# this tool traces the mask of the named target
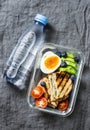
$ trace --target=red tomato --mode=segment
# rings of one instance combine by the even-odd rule
[[[40,98],[44,93],[43,87],[41,86],[36,86],[31,92],[31,96],[34,98]]]
[[[42,98],[36,99],[35,104],[36,106],[42,108],[46,108],[48,104],[48,102],[46,98],[44,97],[40,97]]]
[[[66,100],[61,102],[60,104],[59,102],[58,109],[61,111],[63,111],[67,109],[69,105],[69,102],[67,98]]]

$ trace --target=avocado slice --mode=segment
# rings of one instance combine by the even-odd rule
[[[77,70],[77,63],[76,62],[66,61],[65,61],[68,66],[72,66],[73,68]]]
[[[64,68],[62,67],[59,68],[59,71],[63,71],[67,72],[71,74],[75,74],[76,76],[77,72],[72,66],[68,66]]]
[[[64,61],[69,61],[74,62],[76,61],[72,58],[68,57],[66,58],[62,57],[61,60]]]
[[[73,58],[73,60],[75,56],[70,52],[67,52],[67,57]]]

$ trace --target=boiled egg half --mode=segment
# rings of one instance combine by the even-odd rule
[[[43,73],[48,74],[53,72],[60,66],[61,62],[61,61],[60,57],[51,51],[49,51],[45,53],[42,57],[40,65],[40,68]]]

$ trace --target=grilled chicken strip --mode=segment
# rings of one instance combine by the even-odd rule
[[[62,91],[60,94],[59,98],[63,98],[64,96],[67,96],[71,90],[71,86],[73,86],[73,84],[72,84],[72,80],[70,79],[67,82]],[[68,92],[67,92],[68,91]],[[68,93],[68,94],[67,93]]]
[[[50,102],[49,105],[50,106],[54,108],[56,108],[58,105],[58,101],[53,101],[55,102]]]
[[[48,91],[51,91],[51,96],[50,97],[51,101],[55,101],[58,97],[59,93],[58,86],[63,79],[65,75],[65,72],[60,72],[62,73],[53,73],[48,75],[48,76],[50,83],[50,88],[52,88]],[[58,80],[58,85],[57,83]],[[60,79],[60,80],[59,81],[59,79]]]
[[[57,78],[56,83],[57,81],[57,86],[59,86],[64,77],[66,73],[65,72],[61,72],[58,74],[57,72]]]
[[[71,91],[73,86],[73,85],[72,83],[65,94],[66,97]]]
[[[50,85],[50,87],[49,91],[51,91],[50,98],[51,101],[55,100],[54,99],[55,86],[54,86],[52,78],[52,74],[49,74],[48,77]]]
[[[59,93],[61,93],[61,92],[64,87],[70,76],[67,72],[66,74],[59,87]]]

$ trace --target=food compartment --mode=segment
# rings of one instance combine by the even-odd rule
[[[63,116],[67,116],[71,114],[74,108],[77,95],[82,72],[84,64],[84,57],[82,53],[82,52],[70,48],[57,45],[51,43],[49,44],[45,44],[42,49],[41,49],[37,55],[35,63],[34,70],[31,82],[29,87],[28,96],[28,102],[30,106],[34,108],[42,111],[51,113]],[[33,89],[35,93],[39,88],[39,95],[38,94],[33,96]],[[41,89],[40,87],[36,88],[36,86],[41,86]],[[37,97],[37,95],[40,96],[41,97]],[[43,105],[41,104],[44,103]],[[42,89],[43,87],[43,91]]]

